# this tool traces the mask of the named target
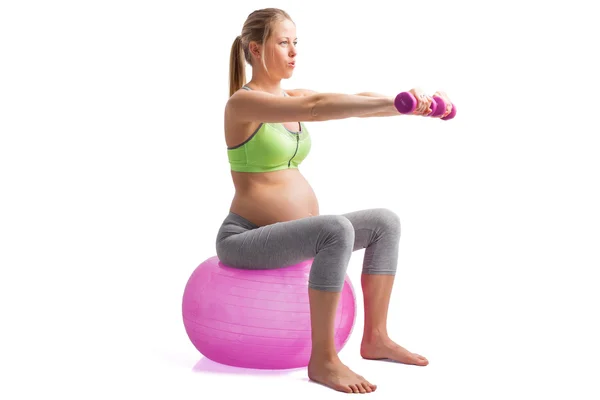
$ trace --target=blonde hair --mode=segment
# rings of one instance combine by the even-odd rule
[[[249,49],[249,43],[253,41],[263,45],[270,37],[272,32],[272,27],[274,23],[286,19],[293,22],[290,16],[283,10],[276,8],[264,8],[253,12],[248,16],[243,26],[241,35],[235,38],[231,47],[230,55],[229,78],[229,95],[231,96],[244,85],[246,84],[245,62],[252,65],[251,55]],[[263,51],[261,54],[262,65],[266,70],[266,65]]]

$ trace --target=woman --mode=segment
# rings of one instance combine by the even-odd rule
[[[357,95],[335,94],[322,94],[307,90],[281,90],[280,81],[292,77],[296,58],[296,31],[294,23],[285,11],[269,7],[250,14],[231,49],[230,70],[230,96],[225,109],[225,136],[235,193],[229,212],[217,235],[216,248],[219,259],[228,266],[250,269],[280,268],[314,257],[309,278],[309,291],[312,349],[308,370],[310,379],[339,391],[359,393],[372,392],[377,387],[344,365],[338,357],[334,344],[334,318],[351,252],[365,248],[361,285],[364,293],[364,329],[360,352],[365,359],[391,359],[402,363],[425,366],[428,360],[403,348],[388,337],[386,326],[388,307],[396,270],[400,232],[399,216],[387,209],[368,209],[341,215],[319,215],[319,206],[312,188],[297,168],[310,151],[311,143],[308,131],[303,121],[321,121],[344,118],[400,115],[394,105],[394,98],[367,93]],[[419,101],[415,115],[424,115],[430,112],[432,98],[413,90]],[[252,65],[252,80],[245,85],[245,61]]]

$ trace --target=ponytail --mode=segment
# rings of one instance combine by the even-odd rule
[[[230,54],[229,77],[229,96],[231,96],[244,85],[246,84],[245,61],[245,57],[242,43],[241,36],[237,36],[232,45]]]

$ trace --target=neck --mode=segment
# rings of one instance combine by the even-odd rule
[[[280,84],[280,80],[271,80],[253,76],[251,80],[247,84],[249,87],[275,95],[281,95],[282,90]]]

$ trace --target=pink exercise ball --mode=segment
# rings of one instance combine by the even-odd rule
[[[239,367],[259,369],[283,369],[307,367],[311,351],[311,329],[308,293],[308,280],[312,259],[279,269],[263,270],[247,270],[228,267],[215,256],[204,261],[194,270],[185,287],[182,305],[183,322],[188,336],[192,343],[201,354],[218,363]],[[338,352],[344,347],[352,331],[356,315],[356,300],[353,286],[347,274],[335,317],[335,345]]]

